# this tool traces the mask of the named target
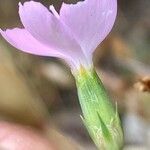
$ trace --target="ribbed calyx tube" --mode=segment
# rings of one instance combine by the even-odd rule
[[[104,87],[95,70],[94,69],[90,69],[88,70],[82,67],[81,67],[79,71],[74,74],[76,81],[79,99],[83,115],[82,117],[81,117],[91,137],[97,146],[99,150],[120,150],[123,145],[123,134],[120,122],[119,116],[117,110],[117,106],[115,110],[115,108],[112,104],[108,95]]]

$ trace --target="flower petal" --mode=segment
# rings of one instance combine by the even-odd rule
[[[7,42],[8,42],[13,46],[18,49],[24,52],[37,55],[44,56],[49,56],[63,58],[72,68],[73,69],[79,66],[80,66],[80,62],[78,61],[78,57],[76,58],[72,58],[70,55],[59,52],[43,44],[34,38],[26,29],[15,28],[13,29],[7,29],[6,31],[2,31],[0,28],[0,32],[1,34]],[[84,59],[83,62],[84,64]]]
[[[101,42],[102,42],[107,35],[110,31],[111,30],[115,20],[117,11],[117,1],[115,0],[86,0],[83,2],[79,2],[76,4],[71,4],[73,5],[63,3],[62,7],[60,11],[60,19],[71,29],[79,44],[80,44],[86,55],[91,55],[91,54],[99,44]]]
[[[52,48],[65,55],[68,55],[72,57],[73,58],[77,58],[83,55],[80,47],[75,40],[72,35],[63,24],[59,21],[57,17],[56,17],[45,7],[40,3],[31,1],[29,2],[25,2],[22,6],[20,2],[19,5],[19,12],[21,20],[26,30],[28,30],[32,35],[34,37],[41,42],[46,45]]]
[[[9,29],[5,31],[0,30],[0,32],[5,39],[12,45],[18,49],[19,49],[25,52],[38,55],[47,56],[55,56],[59,55],[58,56],[61,54],[57,54],[55,51],[47,47],[39,42],[33,37],[32,36],[27,30],[23,29],[15,28],[16,29],[9,30]]]

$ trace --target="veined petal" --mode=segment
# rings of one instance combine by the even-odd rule
[[[100,43],[101,43],[111,30],[115,20],[117,11],[117,0],[86,0],[83,2],[79,2],[76,4],[71,4],[73,5],[63,3],[60,12],[60,18],[71,30],[76,38],[76,39],[81,46],[83,50],[86,55],[91,55],[91,54],[99,44]]]
[[[28,30],[31,34],[34,37],[39,41],[44,44],[51,48],[56,50],[60,53],[65,54],[63,55],[68,55],[74,59],[81,58],[84,56],[79,45],[78,45],[76,41],[71,34],[66,28],[59,20],[56,16],[55,16],[45,7],[40,3],[31,1],[29,2],[25,2],[22,6],[20,2],[19,5],[19,12],[21,20],[26,30]]]

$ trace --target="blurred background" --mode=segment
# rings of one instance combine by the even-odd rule
[[[40,129],[41,123],[47,121],[49,128],[53,128],[65,137],[69,138],[73,141],[75,145],[80,145],[83,150],[96,150],[87,133],[80,118],[81,113],[74,80],[69,68],[63,61],[55,58],[42,57],[30,55],[19,51],[10,46],[3,38],[0,38],[0,119],[16,122],[32,126]],[[150,0],[118,0],[118,14],[116,22],[112,32],[97,49],[94,55],[94,61],[97,71],[115,103],[117,101],[120,114],[125,135],[125,150],[150,150]],[[4,29],[22,26],[18,14],[18,4],[19,0],[0,0],[0,28]],[[47,7],[52,3],[59,12],[62,2],[61,0],[40,0]],[[76,3],[76,0],[66,0],[65,3]],[[62,137],[59,141],[62,145],[64,144],[63,139]],[[26,0],[21,0],[19,1],[23,2]],[[53,134],[57,134],[54,131]]]

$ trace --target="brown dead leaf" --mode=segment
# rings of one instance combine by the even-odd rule
[[[134,87],[140,91],[143,92],[150,92],[150,76],[146,76],[140,79],[139,80],[137,83],[135,83]]]

